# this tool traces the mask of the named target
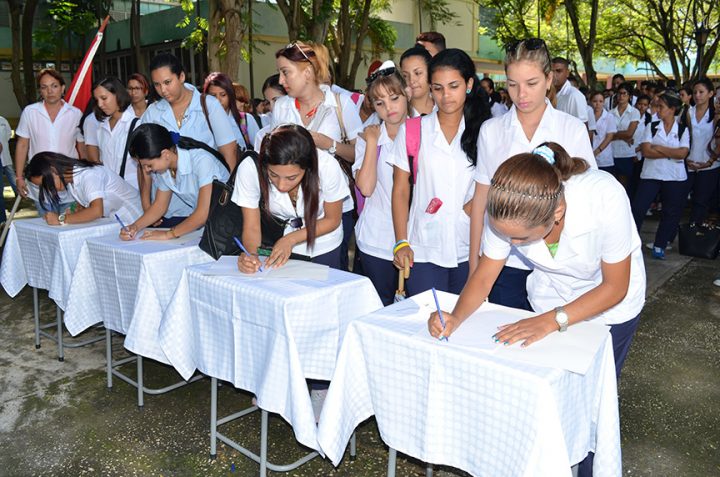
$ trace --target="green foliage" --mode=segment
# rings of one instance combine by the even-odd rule
[[[97,4],[88,2],[64,0],[50,0],[48,3],[47,16],[35,30],[33,36],[42,56],[49,56],[63,49],[65,44],[69,37],[83,37],[97,22],[96,14],[101,12],[96,12]]]
[[[430,30],[437,30],[438,25],[459,26],[463,26],[458,20],[458,15],[449,8],[449,2],[446,0],[421,0],[421,10],[430,20]]]
[[[179,28],[183,29],[191,27],[191,31],[182,42],[182,46],[186,48],[193,48],[202,49],[205,44],[208,32],[208,19],[195,15],[195,2],[192,0],[181,0],[180,4],[181,8],[185,15],[176,25]]]
[[[380,56],[384,53],[393,54],[395,43],[397,42],[398,36],[397,32],[390,23],[376,16],[371,16],[369,19],[368,37],[370,38],[372,46],[372,55],[376,57]]]

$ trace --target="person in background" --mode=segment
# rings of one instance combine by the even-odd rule
[[[633,136],[633,146],[636,152],[636,157],[633,163],[633,174],[630,182],[629,195],[631,202],[634,198],[637,190],[644,161],[641,149],[642,140],[644,136],[645,130],[651,123],[652,117],[649,111],[650,97],[642,93],[637,99],[636,104],[636,108],[640,114],[640,120]]]
[[[484,89],[488,96],[489,100],[492,117],[500,116],[506,113],[508,109],[502,101],[501,95],[495,91],[494,87],[494,83],[492,79],[488,77],[480,79],[480,86]]]
[[[574,116],[587,125],[588,121],[587,101],[582,93],[567,80],[570,74],[569,67],[569,61],[561,57],[552,58],[553,84],[557,92],[556,97],[557,104],[555,108],[573,116]]]
[[[23,175],[28,157],[33,157],[39,152],[45,151],[56,152],[72,158],[78,158],[80,146],[84,147],[78,126],[82,115],[81,111],[63,100],[65,89],[65,81],[61,74],[53,69],[42,69],[37,76],[37,84],[42,100],[28,106],[23,110],[16,132],[17,140],[15,154],[15,167],[17,188],[22,197],[27,197],[30,188]],[[39,211],[42,216],[46,211],[37,200],[37,187],[30,193]],[[59,207],[67,206],[73,201],[65,195],[60,193],[61,199]]]
[[[416,44],[417,44],[425,48],[433,57],[442,51],[446,49],[446,41],[444,35],[438,32],[431,31],[420,33],[416,38]]]
[[[148,96],[150,93],[150,86],[146,77],[140,73],[134,73],[127,79],[127,90],[130,97],[131,103],[135,116],[139,118],[143,115],[147,108],[149,103]]]
[[[608,95],[605,101],[605,109],[609,111],[613,109],[617,106],[617,96],[616,94],[618,89],[621,84],[625,83],[625,79],[624,75],[618,73],[613,75],[611,82],[612,82],[612,88],[608,91]]]
[[[213,72],[208,75],[205,80],[201,100],[203,110],[207,115],[207,100],[208,96],[215,98],[226,112],[238,145],[242,149],[253,149],[253,139],[257,131],[257,125],[252,117],[249,113],[239,111],[237,106],[238,102],[235,95],[235,89],[229,76],[219,72]]]
[[[591,97],[591,102],[593,110],[593,116],[595,124],[595,132],[593,136],[593,152],[597,162],[598,168],[607,172],[613,175],[614,169],[614,164],[612,150],[610,146],[615,132],[617,131],[615,119],[604,108],[604,98],[602,92],[594,92]]]
[[[406,83],[410,89],[411,107],[409,115],[411,117],[422,116],[430,113],[436,109],[432,96],[430,94],[430,87],[428,71],[428,67],[432,57],[425,48],[416,46],[407,50],[401,55],[400,62],[400,68]]]
[[[265,136],[271,132],[273,128],[273,111],[276,101],[280,98],[287,95],[287,93],[279,81],[279,74],[275,74],[268,77],[262,85],[262,91],[264,99],[264,103],[267,111],[266,115],[268,124],[258,131],[255,138],[254,149],[259,152],[261,143]]]
[[[632,96],[633,88],[632,83],[627,82],[617,86],[616,99],[616,106],[610,110],[610,114],[615,118],[617,130],[613,138],[612,147],[614,162],[614,173],[619,182],[625,187],[629,194],[630,179],[633,173],[633,165],[636,157],[635,146],[633,143],[633,136],[640,120],[640,112],[629,103]]]
[[[0,170],[0,224],[6,222],[7,218],[5,207],[5,203],[3,195],[4,189],[4,183],[3,176],[7,177],[8,182],[17,197],[17,188],[15,178],[15,174],[12,165],[12,159],[9,147],[9,141],[12,132],[9,123],[4,117],[0,116],[0,157],[2,170]]]
[[[681,100],[686,111],[687,111],[690,106],[694,106],[693,93],[693,83],[688,81],[682,85],[682,87],[678,90],[678,94]]]
[[[100,161],[98,147],[98,130],[100,125],[98,120],[94,113],[97,106],[97,102],[95,97],[91,95],[78,126],[84,145],[79,151],[80,158],[86,158],[91,161],[97,163]]]
[[[255,136],[261,127],[261,123],[260,118],[254,115],[250,102],[250,94],[246,87],[237,83],[231,83],[235,93],[236,103],[241,116],[247,124],[248,133],[250,140],[249,145],[254,144]]]

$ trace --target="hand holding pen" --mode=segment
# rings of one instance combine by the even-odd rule
[[[115,214],[115,218],[120,225],[121,226],[120,237],[121,240],[129,241],[134,239],[138,231],[136,226],[132,223],[130,226],[126,226],[117,214]]]
[[[237,237],[232,237],[236,244],[243,252],[238,258],[238,268],[242,273],[250,274],[263,271],[262,263],[257,256],[250,254]]]

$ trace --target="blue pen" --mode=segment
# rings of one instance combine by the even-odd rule
[[[441,309],[439,303],[436,292],[435,288],[433,286],[432,290],[433,296],[435,301],[436,307],[440,321],[443,331],[444,331],[446,326]],[[442,341],[448,341],[448,338],[445,336],[441,336],[439,339]]]
[[[114,214],[114,216],[119,224],[121,225],[122,230],[123,230],[127,233],[129,233],[126,226],[124,224],[120,218],[117,214]]]
[[[236,237],[233,237],[233,239],[237,245],[246,255],[251,256],[251,255],[243,245],[240,240]],[[259,269],[260,272],[264,271],[263,270],[262,266],[260,266]]]

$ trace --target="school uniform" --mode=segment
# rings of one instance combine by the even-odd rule
[[[606,111],[604,109],[600,117],[596,119],[595,133],[593,137],[593,150],[598,148],[606,138],[608,134],[617,132],[616,123],[615,118]],[[614,169],[613,154],[611,144],[608,144],[602,152],[595,157],[599,168],[606,171],[606,172],[613,173]],[[595,117],[593,111],[593,118]]]
[[[546,108],[539,124],[531,140],[527,139],[517,115],[515,105],[511,107],[509,112],[501,117],[488,119],[481,127],[478,138],[478,160],[474,178],[476,182],[488,186],[498,167],[507,159],[517,154],[530,152],[542,143],[551,141],[560,144],[570,156],[585,159],[592,168],[597,168],[596,162],[585,125],[577,118],[554,108],[546,98]],[[526,281],[531,269],[530,264],[518,254],[513,252],[491,292],[488,300],[494,303],[517,308],[529,309],[526,288]]]
[[[557,93],[556,98],[557,104],[556,109],[560,110],[577,118],[584,123],[588,122],[587,102],[584,95],[568,81],[566,81]]]
[[[355,140],[362,124],[355,105],[349,95],[339,93],[336,95],[331,88],[325,85],[319,85],[324,94],[324,100],[318,107],[310,123],[305,127],[309,130],[317,132],[325,135],[339,143],[342,139],[342,130],[337,114],[342,114],[344,131],[349,141]],[[274,126],[288,123],[304,126],[295,102],[295,98],[287,96],[278,99],[273,109],[273,116]],[[350,194],[348,177],[345,181],[348,186],[347,197],[343,203],[343,226],[344,236],[341,253],[341,257],[344,271],[348,269],[348,243],[352,234],[355,223],[354,214],[354,202]],[[326,150],[318,149],[318,157],[325,156],[335,159]],[[338,101],[340,111],[338,111]]]
[[[245,125],[242,125],[249,140],[249,144],[253,146],[257,134],[260,129],[252,115],[248,113],[241,113],[241,118],[244,116]],[[230,110],[227,114],[237,145],[243,149],[247,149],[248,142],[246,141],[240,124],[237,123]]]
[[[182,206],[173,215],[165,214],[167,218],[175,217],[184,219],[193,213],[197,206],[199,192],[201,188],[212,183],[214,179],[225,181],[229,180],[229,172],[219,160],[211,154],[201,149],[184,149],[177,147],[177,163],[176,178],[172,177],[169,169],[161,174],[152,173],[153,182],[159,191],[170,191],[175,198],[178,206]]]
[[[232,130],[231,125],[226,113],[217,99],[211,96],[206,97],[207,119],[203,110],[201,102],[201,95],[195,87],[185,82],[184,87],[194,94],[185,112],[179,128],[170,104],[167,100],[162,99],[149,105],[139,122],[140,124],[149,123],[159,124],[165,127],[168,131],[177,132],[183,136],[192,138],[206,144],[215,149],[235,141],[235,136]],[[188,204],[182,202],[178,196],[174,194],[165,216],[166,218],[177,217],[186,217],[188,213]],[[153,200],[157,189],[155,180],[153,182],[153,188],[150,195]],[[195,209],[193,204],[191,211]],[[218,161],[214,157],[213,161]]]
[[[614,162],[615,173],[621,176],[627,177],[629,179],[632,175],[635,152],[635,145],[630,145],[624,140],[615,140],[611,143]],[[615,119],[617,132],[621,132],[625,131],[631,127],[632,123],[639,123],[640,119],[640,114],[638,110],[629,104],[621,114],[617,107],[613,108],[610,113]]]
[[[498,117],[503,115],[508,112],[508,109],[504,104],[497,102],[491,105],[491,116],[494,117]]]
[[[259,154],[262,143],[262,141],[266,135],[270,134],[274,128],[274,125],[269,125],[260,129],[255,136],[254,145],[254,150]]]
[[[377,182],[373,193],[365,198],[364,207],[355,226],[356,243],[363,272],[372,282],[385,306],[393,303],[395,290],[397,282],[397,271],[393,264],[393,255],[392,251],[395,241],[391,204],[393,181],[393,166],[386,161],[394,142],[388,135],[384,122],[380,127],[380,135],[378,139],[377,176]],[[356,178],[364,162],[367,143],[359,136],[355,145],[356,159],[352,169]]]
[[[115,172],[106,166],[100,165],[92,167],[75,167],[73,171],[73,182],[67,185],[67,190],[76,202],[86,208],[95,200],[102,199],[103,203],[103,217],[113,217],[116,213],[125,224],[134,223],[143,213],[139,192],[125,181]]]
[[[328,155],[318,157],[319,189],[319,204],[317,216],[318,220],[322,219],[325,215],[324,204],[340,201],[346,198],[349,192],[341,169],[336,160]],[[306,241],[293,246],[292,253],[310,257],[313,262],[325,264],[334,268],[340,268],[340,250],[343,234],[342,223],[336,229],[324,235],[317,236],[313,248],[308,248]],[[260,208],[261,194],[258,171],[255,162],[250,160],[245,160],[238,167],[236,183],[231,200],[241,207],[256,209]],[[279,191],[270,180],[268,186],[269,194],[267,206],[267,210],[277,218],[288,221],[285,228],[285,235],[297,230],[290,221],[298,218],[304,220],[305,199],[300,185],[295,208],[293,206],[288,193]]]
[[[593,108],[591,106],[587,105],[586,107],[588,120],[587,123],[587,130],[589,131],[593,131],[593,133],[596,129],[596,121]]]
[[[709,212],[717,206],[718,186],[720,179],[720,162],[716,161],[711,166],[696,171],[688,170],[688,189],[692,195],[692,206],[690,218],[690,223],[702,223],[707,217]],[[696,115],[696,106],[691,106],[688,113],[690,117],[692,135],[691,146],[687,161],[691,163],[704,163],[710,160],[708,146],[713,139],[714,125],[708,109],[698,122]]]
[[[130,107],[124,111],[121,117],[111,130],[108,117],[99,123],[96,135],[96,139],[100,160],[106,167],[120,175],[120,173],[132,122],[136,119],[133,109]],[[137,161],[130,157],[128,152],[125,161],[125,168],[123,179],[134,188],[138,190],[137,169]]]
[[[601,284],[603,280],[602,263],[618,263],[630,256],[630,279],[627,293],[621,302],[591,319],[595,322],[610,326],[615,354],[616,372],[618,377],[645,301],[646,278],[639,235],[634,225],[629,202],[622,186],[610,175],[603,171],[589,170],[584,173],[571,177],[564,185],[564,194],[567,206],[563,228],[554,258],[543,240],[525,244],[513,246],[507,237],[499,236],[486,221],[482,244],[482,253],[495,260],[505,260],[514,249],[528,260],[534,269],[527,281],[528,296],[534,312],[543,313],[572,302]]]
[[[634,158],[633,167],[633,173],[630,182],[628,192],[629,197],[632,203],[636,193],[640,180],[640,176],[644,162],[644,160],[641,149],[641,144],[646,128],[650,126],[651,115],[647,112],[641,116],[640,120],[633,136],[633,147],[636,152],[636,161]]]
[[[633,213],[638,230],[640,230],[648,209],[657,194],[661,193],[663,202],[662,215],[655,237],[654,246],[663,249],[674,239],[687,197],[687,176],[684,159],[661,158],[653,159],[645,158],[641,175],[641,179],[632,206]],[[660,145],[672,148],[689,148],[690,131],[686,130],[679,138],[679,124],[674,120],[671,132],[667,133],[662,122],[658,124],[654,136],[651,125],[646,128],[644,137],[642,142]]]
[[[463,209],[464,205],[472,199],[474,192],[473,175],[474,167],[461,147],[461,137],[465,128],[464,117],[455,136],[449,144],[440,127],[437,111],[421,118],[421,138],[418,156],[418,172],[409,213],[407,238],[414,252],[414,265],[406,284],[409,295],[414,295],[433,287],[440,290],[458,294],[462,289],[468,276],[469,231],[470,219]],[[404,124],[398,132],[387,160],[391,164],[406,172],[410,172],[406,146],[406,130]],[[427,208],[436,197],[443,203],[435,213],[428,213]]]
[[[86,146],[93,146],[98,147],[98,130],[100,126],[100,121],[96,117],[94,113],[90,113],[85,119],[83,123],[82,132],[83,139]]]

